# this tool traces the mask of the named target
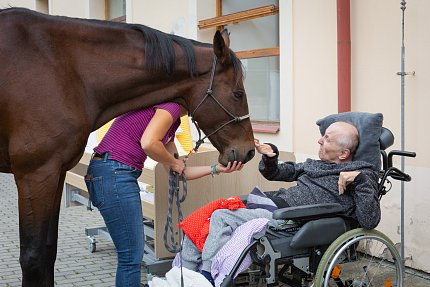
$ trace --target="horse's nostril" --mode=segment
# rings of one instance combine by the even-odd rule
[[[251,150],[247,153],[246,159],[245,157],[245,162],[247,162],[251,160],[255,155],[255,150],[253,149]]]
[[[229,157],[229,162],[233,162],[232,163],[237,160],[235,151],[233,148],[229,154],[228,159]]]

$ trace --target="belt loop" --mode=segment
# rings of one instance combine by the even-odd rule
[[[110,153],[111,152],[105,152],[103,155],[103,161],[105,162],[109,159]]]

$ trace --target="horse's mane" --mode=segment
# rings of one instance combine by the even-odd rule
[[[104,26],[119,27],[126,29],[132,29],[141,33],[145,40],[145,61],[148,69],[155,71],[159,71],[163,70],[172,75],[175,71],[175,58],[174,43],[180,46],[184,54],[185,60],[191,76],[196,76],[196,63],[194,46],[205,47],[212,47],[212,45],[181,37],[176,35],[168,34],[152,28],[139,24],[122,23],[92,19],[85,19],[60,16],[53,16],[44,14],[36,11],[23,8],[12,8],[0,9],[0,13],[9,10],[20,10],[23,12],[41,15],[41,14],[50,17],[60,18],[67,21],[71,20],[86,23],[90,23]],[[234,70],[235,79],[240,79],[243,73],[242,64],[233,51],[230,50],[230,57]]]
[[[141,32],[145,39],[145,59],[149,69],[160,70],[164,68],[166,72],[170,74],[175,71],[175,55],[173,47],[173,43],[178,44],[182,49],[185,55],[185,57],[190,72],[193,77],[196,73],[195,68],[195,55],[193,46],[212,47],[212,45],[192,40],[175,35],[165,33],[155,29],[143,25],[131,24],[127,24],[133,29]],[[242,74],[242,66],[241,62],[237,57],[234,52],[230,50],[230,58],[232,62],[234,70],[234,74],[237,80]]]
[[[148,69],[159,71],[164,69],[168,74],[172,74],[175,70],[175,58],[174,43],[180,46],[184,54],[190,73],[193,77],[196,73],[196,64],[194,48],[193,49],[194,44],[191,40],[181,37],[175,35],[171,35],[143,25],[133,24],[127,24],[128,27],[142,33],[145,40],[145,61]]]

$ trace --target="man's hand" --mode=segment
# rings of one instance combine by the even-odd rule
[[[255,147],[258,153],[265,155],[269,157],[277,156],[276,155],[276,153],[274,153],[271,146],[267,144],[261,144],[258,139],[254,139],[254,141]]]
[[[358,174],[360,174],[360,172],[356,171],[349,171],[347,172],[340,172],[338,184],[339,192],[340,196],[341,195],[344,193],[348,185],[353,182]]]

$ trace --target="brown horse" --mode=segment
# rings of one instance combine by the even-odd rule
[[[66,171],[76,165],[83,153],[89,133],[113,118],[125,112],[166,101],[176,101],[188,109],[197,123],[220,153],[219,162],[223,164],[234,160],[246,162],[254,156],[253,134],[248,114],[247,102],[242,80],[242,68],[238,59],[230,49],[228,33],[216,32],[213,45],[204,44],[161,32],[141,25],[124,24],[101,21],[49,16],[25,9],[11,8],[0,11],[0,172],[14,173],[19,195],[20,261],[23,277],[22,286],[54,286],[54,267],[57,249],[58,223],[60,204]]]

